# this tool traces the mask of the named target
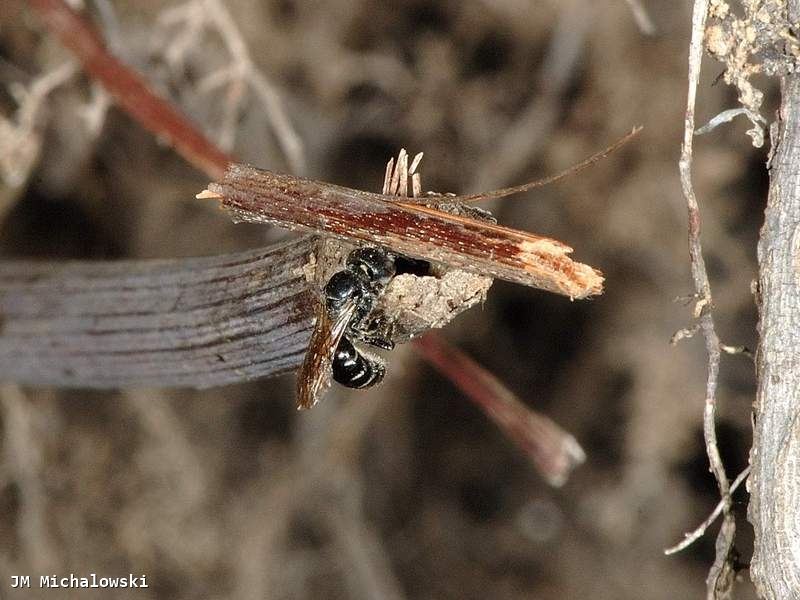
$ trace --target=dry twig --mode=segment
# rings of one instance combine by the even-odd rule
[[[686,534],[683,540],[677,544],[664,550],[665,555],[675,554],[687,548],[698,539],[704,535],[707,529],[719,516],[725,508],[725,499],[721,499],[715,508],[707,518],[694,530]],[[731,484],[730,489],[731,494],[745,481],[751,470],[748,465],[736,478]]]
[[[521,449],[547,481],[554,486],[562,486],[572,470],[585,461],[585,454],[575,438],[548,418],[529,409],[493,375],[458,349],[444,343],[441,336],[428,334],[418,340],[417,345],[422,351],[423,356],[438,370],[447,377],[495,422],[508,437]]]
[[[190,48],[200,43],[199,38],[205,28],[212,28],[219,33],[231,58],[231,63],[205,76],[199,83],[199,90],[209,93],[227,85],[223,107],[223,116],[217,141],[222,150],[229,151],[233,148],[239,117],[247,86],[252,88],[262,105],[292,172],[303,173],[307,170],[303,145],[286,112],[283,101],[275,87],[255,65],[244,41],[229,11],[220,0],[192,0],[184,4],[170,9],[161,16],[160,21],[167,30],[168,45],[164,53],[172,66],[182,65]]]
[[[185,119],[172,105],[155,94],[141,77],[110,54],[98,32],[84,19],[61,0],[31,0],[30,4],[36,9],[48,27],[76,57],[90,75],[104,86],[118,104],[147,129],[165,140],[189,162],[207,172],[221,177],[229,161],[228,157]]]
[[[221,181],[212,184],[197,197],[218,200],[240,221],[275,224],[289,228],[323,233],[347,241],[378,244],[402,254],[539,288],[577,298],[601,293],[603,279],[599,271],[569,259],[570,248],[558,241],[469,218],[447,213],[422,205],[396,201],[390,197],[275,173],[233,163]],[[452,197],[452,202],[458,202],[460,197]]]
[[[695,307],[695,316],[699,318],[699,325],[704,337],[708,359],[703,429],[707,455],[723,501],[723,524],[717,539],[715,562],[710,571],[707,582],[707,597],[711,600],[728,597],[733,578],[731,558],[735,533],[735,522],[731,511],[730,486],[718,449],[715,426],[716,401],[720,356],[720,343],[715,330],[713,317],[711,313],[712,302],[711,289],[702,252],[701,237],[701,220],[699,208],[692,183],[692,143],[695,130],[695,120],[694,113],[703,52],[703,43],[708,7],[708,0],[695,0],[689,58],[689,83],[684,128],[684,137],[679,165],[681,183],[688,210],[688,221],[690,265],[698,301]]]

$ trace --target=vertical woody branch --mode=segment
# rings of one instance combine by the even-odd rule
[[[750,573],[761,598],[800,598],[800,76],[788,75],[782,79],[782,100],[770,171],[770,185],[767,208],[758,248],[759,272],[760,345],[757,360],[758,387],[755,408],[755,429],[751,458],[752,470],[749,482],[751,497],[748,515],[754,528],[755,544]],[[793,1],[794,19],[796,23],[800,2]]]

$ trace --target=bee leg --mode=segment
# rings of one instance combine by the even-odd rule
[[[380,361],[359,352],[347,337],[343,335],[337,347],[332,364],[332,371],[333,379],[344,386],[358,389],[370,387],[380,382],[385,374],[385,365]]]

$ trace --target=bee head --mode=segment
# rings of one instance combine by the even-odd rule
[[[393,258],[386,252],[378,248],[370,247],[366,247],[356,249],[350,253],[347,259],[347,266],[350,270],[363,275],[370,284],[377,285],[381,287],[385,286],[395,274],[396,270]]]

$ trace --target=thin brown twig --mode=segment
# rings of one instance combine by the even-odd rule
[[[711,309],[713,304],[710,285],[703,256],[700,236],[701,232],[701,217],[692,182],[692,145],[695,128],[694,114],[703,52],[703,43],[708,7],[708,0],[695,0],[693,16],[689,61],[687,104],[684,127],[684,137],[679,165],[680,178],[688,212],[688,230],[691,272],[698,300],[694,310],[704,337],[708,360],[703,429],[707,455],[722,498],[724,519],[716,544],[716,556],[707,580],[707,596],[709,600],[725,597],[729,592],[733,576],[730,558],[735,534],[735,525],[731,511],[730,485],[718,450],[715,425],[716,399],[720,359],[720,343],[716,333]]]
[[[213,177],[221,177],[231,158],[223,152],[184,117],[172,104],[158,96],[141,76],[110,54],[102,38],[93,26],[61,0],[30,0],[30,4],[38,13],[48,28],[78,59],[89,74],[103,85],[119,105],[150,132],[165,140],[190,163]]]
[[[551,485],[558,486],[563,484],[572,470],[585,461],[585,454],[575,438],[548,418],[529,409],[496,377],[457,348],[446,343],[441,335],[426,335],[417,340],[417,346],[429,363],[455,384],[470,399],[497,424],[500,428],[523,452]]]

